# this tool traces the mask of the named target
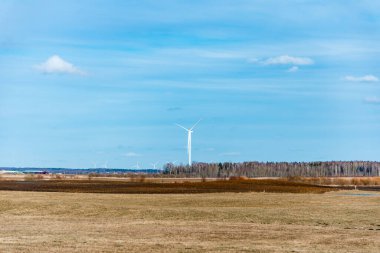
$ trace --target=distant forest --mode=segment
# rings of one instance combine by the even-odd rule
[[[163,169],[163,174],[170,175],[176,177],[208,177],[223,178],[235,176],[256,177],[294,177],[298,176],[305,177],[312,177],[365,176],[380,176],[380,162],[360,161],[331,161],[329,162],[253,162],[233,163],[229,162],[221,163],[195,163],[191,166],[181,165],[175,165],[171,163],[165,164]]]

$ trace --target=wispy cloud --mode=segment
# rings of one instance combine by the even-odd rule
[[[378,77],[377,77],[373,75],[366,75],[364,76],[346,76],[345,75],[344,80],[348,81],[357,82],[377,82],[379,81]]]
[[[299,65],[297,66],[304,65],[310,65],[314,64],[314,62],[311,58],[305,57],[295,57],[287,55],[284,55],[280,56],[269,58],[263,61],[263,64],[268,65]]]
[[[248,63],[260,63],[260,59],[251,57],[252,58],[248,58],[246,59]]]
[[[128,157],[139,157],[143,155],[138,153],[133,152],[129,152],[124,154],[123,155],[123,156]]]
[[[375,96],[371,96],[373,97],[368,97],[364,98],[364,102],[366,103],[373,104],[380,104],[380,98]]]
[[[75,66],[71,63],[66,61],[59,56],[57,55],[53,55],[44,62],[36,66],[36,69],[46,74],[55,74],[53,73],[62,74],[74,74],[83,75],[86,73]]]
[[[293,72],[297,72],[299,69],[299,67],[298,66],[293,66],[286,71],[291,73]]]

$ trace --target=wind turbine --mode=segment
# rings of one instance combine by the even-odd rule
[[[201,120],[202,119],[198,120],[198,122],[197,122],[189,129],[186,128],[181,125],[177,124],[176,125],[182,128],[188,132],[188,144],[187,148],[188,154],[188,165],[190,166],[192,165],[191,154],[191,138],[193,131],[194,128]]]
[[[157,163],[151,163],[151,165],[152,165],[154,170],[156,170],[156,165],[160,162],[155,162]]]
[[[134,166],[131,168],[140,169],[139,162],[137,162],[135,166]]]

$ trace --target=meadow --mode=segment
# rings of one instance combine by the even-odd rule
[[[265,192],[182,194],[110,194],[43,192],[0,191],[0,252],[367,252],[378,252],[380,245],[380,194],[376,192],[350,191],[333,191],[320,194],[269,193]]]

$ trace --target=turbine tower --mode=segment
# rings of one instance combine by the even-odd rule
[[[134,166],[131,168],[140,169],[139,162],[137,162],[135,166]]]
[[[186,128],[181,125],[177,124],[176,125],[182,128],[188,132],[188,143],[187,147],[188,157],[188,165],[190,166],[192,165],[191,154],[191,138],[193,131],[194,128],[201,120],[202,119],[198,120],[198,122],[197,122],[189,129]]]
[[[152,165],[154,170],[155,170],[157,165],[159,162],[155,162],[157,163],[151,163],[151,165]]]

